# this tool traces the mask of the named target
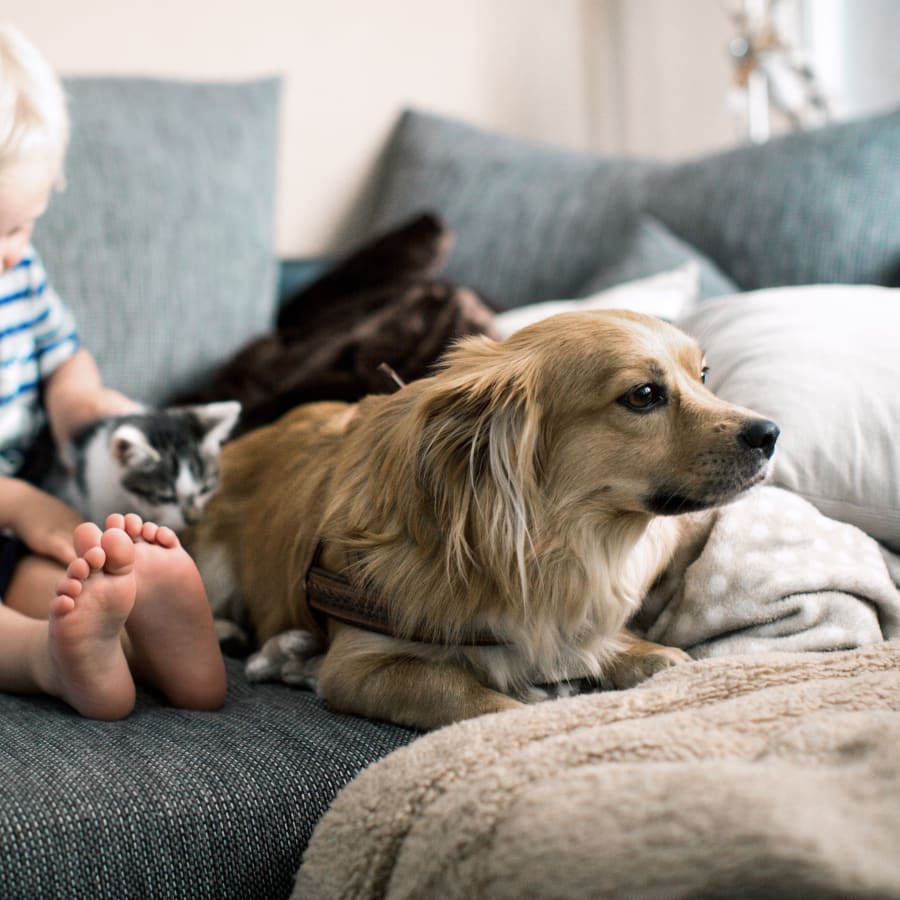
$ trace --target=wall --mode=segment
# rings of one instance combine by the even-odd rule
[[[731,145],[742,137],[741,123],[728,104],[732,70],[727,48],[732,25],[718,0],[610,0],[605,3],[605,32],[594,34],[595,83],[608,85],[605,95],[594,105],[597,122],[612,116],[613,124],[594,136],[594,146],[608,151],[666,158],[683,158]]]
[[[413,103],[528,137],[544,137],[572,147],[587,146],[587,116],[581,52],[582,0],[440,0],[256,0],[252,3],[183,0],[4,0],[1,16],[22,28],[64,74],[149,74],[168,77],[215,79],[281,74],[285,77],[279,197],[278,244],[282,254],[316,253],[353,239],[359,206],[381,146],[401,106]]]
[[[276,0],[3,0],[1,15],[20,26],[65,74],[149,74],[166,77],[217,79],[282,74],[285,80],[279,185],[278,246],[284,256],[337,250],[359,238],[379,153],[399,111],[408,103],[457,116],[484,126],[577,149],[678,158],[718,149],[741,139],[741,129],[727,102],[732,66],[726,52],[732,25],[717,0]]]

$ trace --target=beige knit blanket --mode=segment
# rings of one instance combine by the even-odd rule
[[[295,898],[497,898],[900,897],[900,640],[843,652],[719,657],[676,667],[629,691],[583,695],[464,722],[424,736],[366,770],[341,793],[314,833],[298,876]]]

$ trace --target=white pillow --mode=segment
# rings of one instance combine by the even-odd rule
[[[495,316],[494,323],[501,337],[505,338],[521,328],[560,312],[596,309],[626,309],[673,321],[686,312],[694,303],[697,297],[699,280],[699,266],[694,260],[672,270],[649,277],[627,282],[586,297],[573,300],[555,300],[514,308]]]
[[[776,421],[782,430],[774,458],[773,482],[803,496],[829,517],[853,524],[896,551],[900,549],[900,290],[868,286],[824,285],[763,290],[703,302],[677,322],[684,330],[698,338],[706,351],[710,371],[707,383],[719,397],[748,407]]]

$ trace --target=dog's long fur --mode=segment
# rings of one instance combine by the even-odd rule
[[[260,641],[289,628],[317,629],[306,607],[304,579],[317,539],[324,540],[323,564],[369,589],[387,607],[397,638],[331,622],[318,686],[326,700],[338,709],[424,728],[517,705],[540,694],[540,684],[587,676],[624,687],[687,657],[680,651],[636,640],[623,629],[648,589],[703,517],[689,514],[728,501],[764,476],[778,430],[751,412],[716,399],[702,384],[703,353],[687,335],[658,320],[622,311],[563,314],[530,326],[500,344],[485,338],[464,339],[445,357],[441,370],[388,396],[372,396],[357,404],[323,403],[300,406],[273,424],[225,446],[221,461],[222,485],[191,541],[215,609],[239,596]],[[460,646],[472,629],[490,630],[503,646]],[[434,644],[403,639],[426,633]]]

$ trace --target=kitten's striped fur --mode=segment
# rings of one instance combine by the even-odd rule
[[[198,521],[206,504],[217,488],[219,479],[218,458],[221,447],[237,421],[241,404],[234,402],[222,402],[196,406],[174,407],[102,419],[92,423],[75,437],[67,449],[67,461],[71,474],[68,497],[86,518],[101,524],[110,513],[136,512],[146,519],[179,531]]]

